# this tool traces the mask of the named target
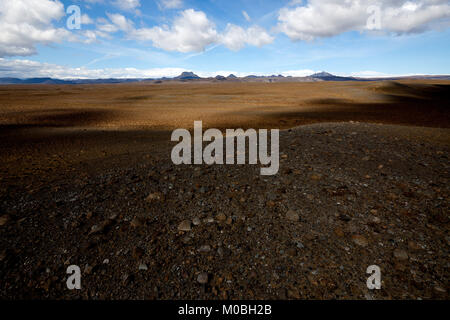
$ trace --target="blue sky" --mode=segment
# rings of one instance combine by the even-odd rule
[[[341,75],[374,76],[424,74],[450,74],[450,5],[448,1],[434,0],[387,0],[383,1],[361,0],[285,0],[279,1],[261,0],[60,0],[0,0],[0,26],[4,34],[0,38],[0,76],[49,76],[61,78],[143,77],[175,76],[184,70],[193,71],[204,76],[233,73],[238,75],[259,74],[307,75],[322,70]],[[79,6],[82,16],[80,29],[68,29],[67,20],[71,15],[65,11],[72,5]]]

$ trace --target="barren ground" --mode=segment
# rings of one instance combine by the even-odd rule
[[[210,84],[203,83],[94,85],[90,86],[0,86],[0,297],[4,299],[31,298],[76,299],[328,299],[448,299],[449,281],[449,173],[450,125],[449,112],[450,82],[411,81],[404,82],[283,83],[279,84],[246,83]],[[259,176],[260,166],[174,166],[170,159],[170,132],[176,128],[192,128],[194,120],[203,120],[204,127],[229,128],[280,128],[281,165],[279,174],[272,177]],[[66,290],[66,268],[74,263],[82,269],[82,291]],[[381,291],[369,291],[366,286],[366,268],[375,264],[381,267],[383,284]],[[191,232],[178,231],[183,220],[191,221]],[[198,284],[198,275],[208,274],[207,284]],[[299,218],[290,221],[293,212]]]

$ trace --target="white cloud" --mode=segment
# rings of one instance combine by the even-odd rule
[[[0,58],[0,77],[30,78],[39,77],[48,77],[58,79],[102,79],[115,78],[119,79],[128,78],[150,78],[175,77],[186,71],[192,71],[196,74],[202,77],[214,77],[218,75],[228,76],[229,74],[233,74],[239,77],[244,77],[252,74],[262,76],[264,73],[249,73],[233,71],[195,71],[177,67],[167,68],[138,69],[134,68],[119,68],[97,69],[91,69],[84,67],[78,68],[74,68],[52,64],[22,59],[13,60]]]
[[[131,37],[143,41],[152,41],[154,46],[168,51],[191,52],[199,52],[205,50],[206,47],[217,41],[218,35],[214,24],[209,20],[204,12],[189,9],[182,12],[174,21],[171,27],[167,26],[137,29],[132,32]]]
[[[158,3],[159,7],[163,9],[178,9],[182,8],[183,4],[183,1],[181,0],[160,0]]]
[[[80,68],[72,68],[58,65],[27,60],[12,60],[0,58],[0,77],[12,77],[23,78],[44,77],[48,77],[60,79],[90,79],[123,78],[150,78],[173,77],[177,76],[187,70],[180,68],[165,68],[143,69],[130,68],[90,69],[84,67]]]
[[[113,4],[114,5],[120,9],[126,11],[131,11],[135,10],[139,7],[141,6],[140,1],[141,0],[116,0],[112,2]]]
[[[239,77],[244,77],[249,75],[264,76],[269,76],[272,74],[257,72],[242,72],[227,70],[229,71],[198,71],[175,67],[167,68],[138,69],[134,68],[121,68],[91,69],[84,67],[76,68],[22,59],[8,59],[0,58],[0,77],[30,78],[39,77],[48,77],[58,79],[79,79],[136,78],[151,78],[174,77],[179,75],[185,71],[192,71],[196,74],[202,77],[214,77],[218,75],[226,76],[233,74]],[[348,74],[335,74],[342,76],[352,76],[365,78],[410,76],[413,74],[388,74],[375,71],[361,71]],[[293,70],[274,73],[285,76],[300,77],[310,76],[318,71],[305,69],[307,70]]]
[[[270,35],[263,29],[257,26],[250,27],[246,30],[241,27],[229,23],[223,35],[221,35],[221,43],[231,50],[237,51],[243,48],[247,44],[259,47],[269,44],[273,42],[274,38]]]
[[[175,51],[185,53],[196,52],[196,53],[205,51],[208,46],[222,44],[232,50],[236,51],[242,48],[246,45],[258,46],[259,47],[273,42],[274,38],[270,35],[261,27],[255,26],[245,29],[235,25],[229,24],[223,34],[218,32],[213,22],[209,20],[204,12],[189,9],[184,11],[173,21],[172,25],[167,25],[157,26],[150,28],[135,28],[133,21],[130,20],[120,14],[114,14],[106,13],[109,19],[101,18],[97,19],[97,26],[96,30],[85,33],[86,41],[84,42],[90,43],[95,41],[100,37],[107,37],[111,34],[121,31],[125,32],[128,39],[143,41],[151,41],[153,46],[168,51]]]
[[[122,31],[128,32],[133,30],[134,26],[133,22],[122,15],[120,14],[113,14],[107,13],[108,18],[109,18],[115,27]]]
[[[290,76],[295,77],[304,77],[309,76],[313,74],[317,73],[317,72],[313,70],[306,69],[304,70],[295,70],[285,71],[281,73],[282,75],[286,77]]]
[[[251,20],[250,16],[249,15],[246,11],[242,11],[242,13],[247,22],[250,22]]]
[[[294,40],[312,40],[316,38],[334,36],[351,30],[362,31],[367,30],[367,22],[372,13],[368,12],[369,6],[379,6],[381,30],[398,34],[422,32],[432,28],[435,24],[450,19],[450,5],[447,0],[418,0],[414,1],[400,0],[385,0],[380,6],[380,1],[376,0],[309,0],[306,5],[291,8],[287,7],[280,10],[277,29],[287,35]]]
[[[65,38],[69,37],[70,33],[64,29],[54,27],[53,22],[60,19],[65,15],[64,6],[60,1],[40,0],[17,0],[11,1],[1,0],[0,5],[0,57],[5,56],[24,56],[36,53],[35,44],[48,44],[61,41]]]
[[[81,19],[81,23],[84,25],[88,24],[92,24],[95,22],[89,17],[90,16],[86,14],[82,14]]]

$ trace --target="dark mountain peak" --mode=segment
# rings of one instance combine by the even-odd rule
[[[200,77],[199,76],[192,72],[184,72],[179,76],[174,78],[176,79],[183,80],[200,79]]]
[[[311,78],[318,79],[324,81],[353,81],[358,80],[352,77],[346,77],[336,76],[327,72],[323,71],[324,72],[317,73],[310,76]]]
[[[227,78],[232,79],[236,79],[237,78],[234,74],[230,74]]]
[[[221,75],[217,75],[215,78],[216,80],[223,81],[227,79],[226,77],[225,79],[225,77]]]
[[[316,78],[323,78],[334,77],[336,76],[332,74],[324,71],[322,71],[322,72],[311,75],[311,77]]]

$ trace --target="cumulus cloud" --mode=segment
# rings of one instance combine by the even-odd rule
[[[132,31],[134,28],[134,23],[130,20],[120,14],[113,14],[107,13],[108,18],[110,19],[113,25],[114,26],[119,30],[123,31],[128,32]]]
[[[368,23],[370,17],[379,13],[379,27],[383,31],[399,34],[416,33],[428,30],[437,24],[448,21],[450,17],[450,5],[447,0],[417,0],[413,1],[403,0],[388,0],[381,2],[377,0],[309,0],[306,5],[282,8],[279,12],[277,29],[294,40],[312,40],[317,38],[334,36],[349,31],[362,31],[370,29]]]
[[[160,0],[158,3],[159,7],[162,9],[178,9],[182,7],[183,5],[183,1],[181,0]]]
[[[255,26],[245,29],[235,25],[229,24],[223,34],[218,33],[213,22],[209,20],[205,13],[201,11],[197,11],[189,9],[184,11],[176,18],[171,26],[158,26],[151,28],[144,28],[132,30],[129,35],[132,38],[143,41],[151,41],[155,47],[170,51],[176,51],[185,53],[190,52],[200,52],[205,50],[209,45],[216,44],[222,44],[232,50],[238,50],[242,48],[246,45],[251,45],[260,47],[273,42],[274,38],[270,35],[262,28]]]
[[[231,50],[237,51],[241,49],[246,45],[251,45],[259,47],[269,44],[273,42],[274,38],[270,35],[262,28],[255,26],[251,27],[246,30],[241,27],[229,23],[223,35],[221,35],[221,43]]]
[[[182,12],[174,21],[172,26],[156,26],[152,28],[143,28],[134,30],[131,35],[135,39],[146,41],[151,41],[155,47],[169,51],[188,52],[196,52],[203,51],[209,45],[217,41],[218,35],[214,24],[208,18],[204,12],[189,9]]]
[[[140,1],[141,0],[115,0],[111,3],[117,7],[122,10],[127,11],[131,11],[135,10],[139,7],[141,6]]]
[[[12,1],[0,1],[0,56],[26,56],[36,53],[35,44],[48,44],[60,41],[71,34],[65,29],[53,27],[53,22],[59,20],[65,15],[64,6],[60,1],[56,0],[53,1],[49,0],[16,0]]]

